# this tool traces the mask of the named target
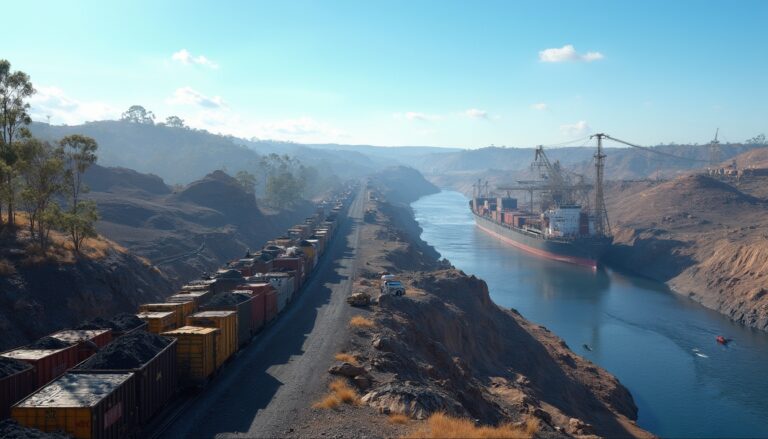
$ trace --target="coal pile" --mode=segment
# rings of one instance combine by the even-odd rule
[[[241,294],[237,294],[229,292],[224,292],[214,296],[201,308],[208,309],[231,307],[233,307],[247,300],[247,296]]]
[[[173,341],[168,338],[144,331],[137,331],[117,338],[83,363],[77,366],[78,369],[112,370],[139,369]]]
[[[124,313],[116,315],[110,319],[96,318],[86,321],[75,328],[78,329],[85,330],[100,329],[111,329],[116,332],[127,332],[143,324],[143,321],[134,314]]]
[[[10,376],[23,371],[29,368],[30,364],[17,360],[0,356],[0,378]],[[0,437],[4,437],[1,433]]]
[[[71,344],[55,338],[48,336],[42,338],[25,347],[31,349],[41,349],[39,350],[48,349],[62,349],[71,346]]]
[[[0,438],[9,439],[70,439],[72,436],[60,433],[48,433],[35,429],[22,426],[15,421],[10,419],[0,421]]]
[[[91,330],[108,329],[112,328],[112,323],[105,319],[98,317],[93,319],[85,321],[74,329],[81,330]]]

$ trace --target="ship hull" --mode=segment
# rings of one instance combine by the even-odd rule
[[[476,225],[483,231],[506,243],[529,253],[545,258],[592,268],[596,268],[600,259],[611,244],[611,238],[583,238],[565,241],[546,239],[538,235],[505,225],[500,224],[488,218],[475,214]]]

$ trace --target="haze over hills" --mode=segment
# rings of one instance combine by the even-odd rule
[[[99,162],[106,166],[127,168],[160,176],[167,184],[187,184],[217,169],[225,170],[232,175],[243,169],[258,175],[262,156],[274,153],[281,155],[288,154],[301,160],[303,164],[335,174],[342,179],[359,177],[391,165],[406,165],[416,168],[436,184],[468,192],[472,183],[478,178],[488,179],[493,183],[511,182],[515,179],[532,177],[529,166],[534,154],[533,148],[491,147],[471,149],[416,146],[394,147],[365,145],[309,144],[264,140],[249,140],[214,134],[200,130],[106,120],[73,126],[62,126],[33,123],[30,128],[34,135],[44,139],[56,140],[73,133],[79,133],[95,138],[99,144]],[[709,161],[708,145],[663,145],[651,147],[657,153],[626,147],[613,147],[607,146],[606,178],[611,179],[669,178],[694,169],[705,167]],[[593,163],[594,146],[545,148],[552,162],[559,161],[567,170],[590,177],[594,172]],[[720,159],[727,160],[762,145],[724,144],[720,146]]]

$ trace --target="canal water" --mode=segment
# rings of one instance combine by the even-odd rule
[[[571,349],[613,373],[631,392],[639,409],[638,425],[662,437],[768,437],[768,334],[733,323],[723,316],[669,291],[664,284],[608,269],[593,270],[533,256],[498,241],[476,227],[466,198],[458,192],[444,191],[420,199],[412,204],[416,218],[423,230],[422,239],[432,245],[457,268],[481,278],[488,283],[492,299],[499,305],[517,309],[528,319],[545,326],[564,339]],[[717,345],[715,337],[721,334],[734,340],[727,346]]]

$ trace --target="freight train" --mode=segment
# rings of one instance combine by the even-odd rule
[[[59,331],[31,345],[0,353],[0,421],[10,416],[22,426],[47,432],[62,431],[76,438],[120,438],[145,436],[145,427],[158,417],[164,407],[183,390],[202,387],[265,327],[277,319],[301,291],[333,240],[341,219],[345,216],[356,186],[349,186],[346,190],[319,205],[316,213],[257,251],[231,262],[216,272],[184,286],[164,302],[140,305],[136,315],[121,315],[111,320],[95,319],[71,330]]]

